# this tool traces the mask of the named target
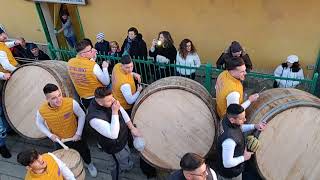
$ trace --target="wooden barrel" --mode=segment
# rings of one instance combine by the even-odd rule
[[[74,175],[77,180],[84,180],[85,178],[85,171],[83,167],[83,163],[80,155],[76,150],[72,149],[67,150],[61,149],[60,150],[54,151],[53,154],[55,155],[66,164],[67,167],[72,171]]]
[[[263,121],[268,123],[268,127],[259,135],[260,147],[256,153],[256,164],[258,171],[263,178],[270,180],[308,179],[318,179],[320,176],[320,127],[320,99],[306,92],[295,89],[284,89],[278,88],[265,91],[260,95],[259,99],[255,102],[246,110],[247,114],[247,119],[249,123],[257,123]]]
[[[217,120],[211,96],[203,86],[195,81],[186,78],[173,76],[175,77],[164,78],[153,83],[143,90],[133,108],[132,115],[134,122],[141,131],[145,139],[145,149],[142,153],[143,158],[152,165],[160,169],[170,170],[179,169],[179,163],[182,156],[188,152],[193,152],[198,154],[204,156],[209,152],[215,140],[217,129]]]
[[[11,78],[5,83],[2,94],[2,102],[4,113],[10,125],[17,133],[26,138],[31,139],[41,139],[45,137],[38,129],[35,123],[36,117],[36,113],[41,104],[45,101],[45,96],[43,92],[43,87],[48,83],[56,84],[61,90],[63,96],[72,97],[76,97],[76,92],[68,73],[66,62],[50,60],[51,61],[45,61],[27,64],[20,67],[12,73]]]

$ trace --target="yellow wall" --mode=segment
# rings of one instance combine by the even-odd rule
[[[164,30],[170,31],[177,47],[180,42],[183,38],[190,38],[194,42],[203,62],[209,60],[213,64],[226,46],[233,40],[238,40],[245,46],[251,57],[255,68],[264,69],[268,68],[272,69],[290,54],[294,53],[299,56],[302,64],[305,68],[307,64],[314,64],[319,46],[320,38],[320,18],[318,10],[320,6],[320,1],[316,0],[303,1],[299,0],[203,0],[196,1],[192,0],[163,0],[159,1],[143,0],[123,0],[119,1],[89,0],[87,6],[78,6],[85,35],[95,41],[95,35],[100,31],[104,31],[106,35],[106,40],[117,40],[121,45],[126,35],[127,29],[131,26],[135,26],[143,35],[148,47],[159,31]]]
[[[10,38],[23,37],[28,41],[33,41],[42,43],[46,43],[46,40],[40,20],[38,16],[34,2],[31,2],[23,0],[1,0],[0,23],[3,24]]]

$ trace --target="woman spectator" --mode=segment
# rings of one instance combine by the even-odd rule
[[[175,60],[177,53],[177,51],[174,45],[174,42],[169,32],[167,31],[160,31],[158,35],[158,40],[154,39],[152,43],[152,45],[149,51],[149,56],[154,58],[156,62],[160,63],[160,66],[155,68],[156,80],[165,77],[172,75],[176,75],[174,73],[174,68],[167,65],[171,64],[175,64]],[[165,64],[168,66],[161,66],[161,64]]]
[[[288,55],[286,62],[278,66],[274,72],[274,75],[277,77],[289,78],[300,79],[304,79],[304,76],[303,71],[300,67],[299,60],[298,56],[294,55],[290,55],[289,57]],[[293,88],[297,86],[300,82],[299,81],[279,79],[276,79],[274,83],[274,87],[287,88]]]
[[[109,44],[110,48],[109,46],[110,51],[108,52],[108,56],[115,57],[121,57],[121,49],[120,51],[119,44],[115,41],[111,41]],[[111,73],[112,75],[112,71],[115,64],[116,64],[116,60],[114,58],[110,58],[109,63],[108,70],[110,75]]]
[[[76,38],[72,25],[71,19],[68,12],[66,11],[62,11],[60,17],[62,24],[62,28],[58,30],[55,31],[56,35],[57,34],[63,31],[64,33],[64,35],[70,47],[74,48],[76,44]]]
[[[176,60],[176,65],[181,66],[186,66],[191,68],[176,67],[177,72],[177,75],[182,76],[184,76],[190,78],[194,80],[195,78],[195,76],[196,68],[200,67],[201,64],[200,59],[193,44],[191,40],[187,39],[185,39],[181,41],[179,48],[179,52],[177,53]]]

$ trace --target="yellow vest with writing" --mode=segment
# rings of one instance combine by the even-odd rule
[[[6,54],[10,64],[16,67],[18,64],[18,63],[13,56],[11,51],[10,50],[6,45],[5,43],[1,42],[0,43],[0,51],[4,51]],[[5,70],[0,64],[0,72],[8,73],[10,71]]]
[[[217,112],[220,118],[222,118],[226,113],[227,105],[227,101],[226,97],[232,92],[238,92],[240,95],[239,103],[241,104],[243,101],[243,86],[240,80],[239,80],[235,78],[227,71],[224,71],[218,76],[216,84],[216,96],[217,108]]]
[[[51,108],[48,104],[48,102],[42,104],[39,110],[39,112],[43,118],[51,132],[59,137],[64,139],[73,137],[75,135],[77,128],[77,120],[73,110],[73,99],[71,98],[63,98],[62,104],[60,107],[56,108]]]
[[[46,153],[42,155],[42,159],[47,163],[47,167],[45,172],[42,174],[36,174],[34,173],[30,170],[28,170],[26,176],[25,175],[25,180],[63,180],[63,178],[62,173],[57,163],[52,156]]]
[[[112,93],[114,98],[118,100],[123,108],[127,110],[127,109],[131,109],[133,105],[128,104],[123,95],[121,91],[121,86],[125,84],[129,84],[131,88],[131,92],[133,95],[136,91],[136,87],[133,76],[132,74],[125,74],[121,68],[121,63],[119,63],[114,66],[112,74]]]
[[[96,63],[96,62],[90,60],[85,58],[80,57],[76,57],[71,59],[68,61],[68,71],[74,85],[77,92],[81,98],[85,98],[89,97],[94,96],[94,92],[96,88],[100,87],[104,86],[103,85],[97,78],[93,72],[93,69]]]

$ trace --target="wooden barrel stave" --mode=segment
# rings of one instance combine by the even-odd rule
[[[316,177],[320,176],[320,165],[317,161],[320,156],[318,152],[320,149],[320,138],[317,138],[320,133],[316,128],[320,123],[320,110],[320,99],[319,99],[308,93],[295,89],[283,89],[279,88],[265,91],[260,95],[259,99],[246,110],[247,114],[247,119],[249,123],[257,123],[260,121],[268,122],[268,127],[265,131],[260,133],[259,138],[261,143],[260,147],[256,153],[255,163],[258,171],[263,178],[272,180],[279,179],[307,179],[311,176]],[[310,170],[310,167],[318,167],[315,169]]]
[[[201,143],[208,143],[210,141],[208,151],[204,153],[196,149],[199,147],[185,147],[185,150],[195,150],[203,156],[207,154],[212,146],[216,136],[218,126],[217,125],[217,120],[212,101],[212,98],[205,88],[201,85],[194,81],[186,78],[178,77],[168,77],[155,82],[148,86],[141,94],[133,107],[132,116],[134,121],[137,125],[138,128],[142,128],[142,132],[145,136],[146,140],[146,146],[145,151],[141,154],[146,161],[160,169],[167,169],[165,170],[177,169],[180,159],[185,152],[178,149],[173,149],[177,147],[167,147],[176,153],[174,159],[175,163],[168,161],[168,158],[164,160],[164,155],[158,152],[160,151],[164,152],[162,148],[167,145],[163,139],[159,139],[160,142],[152,144],[153,148],[149,146],[150,142],[149,135],[154,136],[157,132],[163,138],[169,138],[186,139],[181,135],[196,134],[193,136],[189,135],[189,140],[185,144],[181,143],[181,147],[191,142],[191,144],[196,142],[201,145]],[[169,97],[176,100],[180,98],[191,100],[199,103],[193,103],[195,107],[204,108],[201,106],[206,106],[207,113],[202,114],[209,122],[206,126],[211,126],[206,129],[200,129],[195,126],[193,129],[182,129],[189,132],[178,133],[174,135],[169,131],[170,127],[164,127],[163,124],[172,122],[172,126],[176,125],[178,126],[182,125],[174,119],[173,121],[168,121],[170,114],[169,115],[165,112],[161,112],[162,109],[157,112],[163,117],[167,117],[158,122],[148,122],[140,118],[142,111],[139,111],[141,108],[148,112],[152,112],[152,107],[145,104],[151,103],[150,99],[161,99],[162,96]],[[209,140],[205,137],[202,142],[196,137],[199,131],[203,131],[212,136]],[[167,105],[177,109],[177,104],[169,103]],[[183,97],[178,97],[180,92],[183,93]],[[162,149],[157,152],[154,149]],[[158,103],[166,104],[163,101]],[[144,121],[142,125],[140,121]],[[171,94],[174,97],[170,97]],[[180,111],[176,112],[180,114]]]
[[[46,138],[44,137],[46,136],[39,131],[35,124],[36,112],[41,104],[46,100],[42,90],[45,84],[50,83],[56,84],[61,90],[63,96],[72,97],[77,99],[77,96],[71,80],[68,74],[66,62],[50,60],[48,61],[37,62],[24,65],[16,69],[12,74],[11,78],[5,83],[2,94],[2,103],[4,114],[9,124],[17,133],[25,138],[34,140]]]
[[[61,149],[60,150],[54,151],[53,154],[55,155],[66,164],[67,167],[72,171],[74,175],[77,180],[84,180],[85,178],[85,171],[83,167],[83,163],[80,155],[76,150],[72,149],[67,150]]]

